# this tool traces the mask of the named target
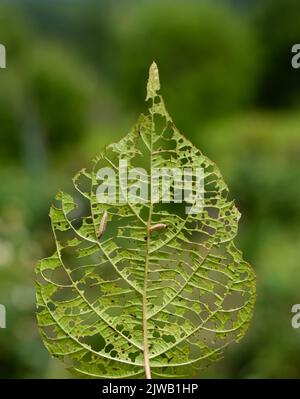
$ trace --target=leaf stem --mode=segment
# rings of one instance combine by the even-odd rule
[[[153,206],[152,199],[151,197],[150,203],[148,219],[147,224],[147,230],[146,253],[145,265],[144,276],[143,299],[143,333],[144,355],[144,364],[146,379],[151,379],[151,373],[149,357],[148,336],[148,328],[147,323],[148,319],[147,312],[147,298],[148,276],[148,272],[150,252],[150,240],[152,220]],[[150,173],[151,177],[150,186],[151,188],[152,180],[152,162],[153,144],[154,122],[154,117],[152,112],[154,105],[154,96],[150,95],[150,97],[152,100],[152,105],[150,109],[151,117],[151,127],[150,150]],[[149,95],[149,91],[147,89],[147,99]],[[149,75],[149,81],[151,78],[151,72]]]
[[[144,276],[143,299],[143,332],[144,354],[144,364],[146,379],[151,379],[151,374],[149,358],[148,340],[147,317],[147,296],[148,274],[148,270],[150,250],[150,230],[152,214],[152,205],[151,203],[149,213],[149,218],[147,228],[146,256]]]

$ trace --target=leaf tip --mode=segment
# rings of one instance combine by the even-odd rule
[[[157,91],[161,90],[160,89],[160,85],[159,72],[158,67],[155,61],[153,61],[149,69],[149,76],[147,86],[147,92],[146,101],[151,98],[153,98],[157,95]]]

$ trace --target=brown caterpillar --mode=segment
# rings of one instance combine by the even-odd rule
[[[167,225],[162,223],[161,223],[154,225],[149,228],[150,235],[151,233],[152,235],[152,231],[153,232],[164,229],[168,226]]]
[[[161,230],[167,228],[167,225],[163,223],[159,223],[157,224],[156,224],[150,227],[149,229],[149,233],[152,234],[153,232]],[[147,240],[147,237],[145,237],[145,240]]]
[[[108,215],[106,211],[105,211],[102,217],[99,228],[97,235],[97,238],[100,239],[105,232],[106,230],[107,223],[107,219]]]

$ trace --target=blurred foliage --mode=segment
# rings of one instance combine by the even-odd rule
[[[85,134],[89,124],[89,112],[91,108],[95,83],[90,73],[80,66],[79,60],[70,52],[66,53],[64,49],[58,44],[54,45],[35,39],[33,33],[24,28],[25,22],[21,17],[16,30],[21,32],[21,35],[11,34],[10,28],[12,17],[10,12],[3,10],[0,15],[3,20],[1,27],[5,33],[3,41],[7,48],[9,61],[13,66],[4,71],[1,77],[1,91],[2,105],[0,109],[1,121],[0,129],[1,143],[0,153],[2,158],[6,158],[8,162],[12,159],[16,160],[22,157],[30,164],[34,163],[40,166],[49,151],[53,151],[70,145],[70,140],[74,144]],[[39,156],[40,163],[36,162],[36,156]],[[13,51],[11,59],[11,42]],[[20,156],[16,158],[16,152]],[[29,47],[28,43],[32,43]]]
[[[300,81],[298,71],[293,69],[290,62],[291,56],[291,49],[294,43],[299,43],[300,31],[299,17],[300,13],[300,2],[297,0],[264,0],[257,12],[254,19],[256,29],[263,45],[263,70],[261,86],[259,93],[261,101],[264,105],[273,106],[289,106],[300,102]]]
[[[180,129],[220,167],[242,214],[237,245],[243,249],[245,258],[253,264],[258,276],[258,299],[252,324],[245,340],[226,354],[225,359],[203,373],[203,377],[283,377],[300,378],[300,330],[291,329],[291,305],[299,302],[300,208],[300,143],[299,92],[300,72],[291,68],[291,45],[300,41],[299,0],[226,1],[168,1],[125,0],[118,2],[88,0],[59,0],[48,1],[28,0],[0,0],[0,43],[6,44],[8,68],[0,71],[0,301],[7,306],[7,330],[0,330],[0,377],[69,377],[68,373],[55,361],[50,359],[38,336],[34,312],[33,268],[37,259],[50,254],[54,248],[47,213],[57,189],[70,190],[70,177],[89,162],[105,144],[125,135],[139,113],[148,66],[153,59],[158,62],[164,84],[162,90],[169,109]]]
[[[113,26],[117,27],[114,32],[116,46],[117,62],[114,63],[117,77],[116,83],[130,106],[139,104],[144,95],[142,84],[147,66],[154,60],[160,65],[165,88],[164,92],[168,102],[171,114],[176,115],[177,125],[187,130],[192,130],[196,125],[228,112],[235,111],[251,100],[253,94],[256,68],[256,49],[246,26],[242,21],[222,7],[203,5],[200,1],[196,4],[187,2],[183,13],[182,2],[174,1],[158,2],[154,1],[143,7],[119,7],[115,12]],[[181,112],[184,104],[185,112]]]

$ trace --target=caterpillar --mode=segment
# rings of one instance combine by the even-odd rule
[[[168,226],[167,225],[162,223],[158,223],[158,224],[151,226],[149,229],[150,234],[152,234],[152,232],[153,232],[164,229]]]
[[[153,232],[157,231],[167,228],[167,225],[163,223],[160,223],[156,224],[150,227],[149,230],[150,236]],[[144,239],[147,240],[147,236],[145,236]]]
[[[105,232],[106,230],[107,223],[107,219],[108,215],[106,211],[105,211],[102,217],[99,228],[97,235],[97,238],[100,239]]]

